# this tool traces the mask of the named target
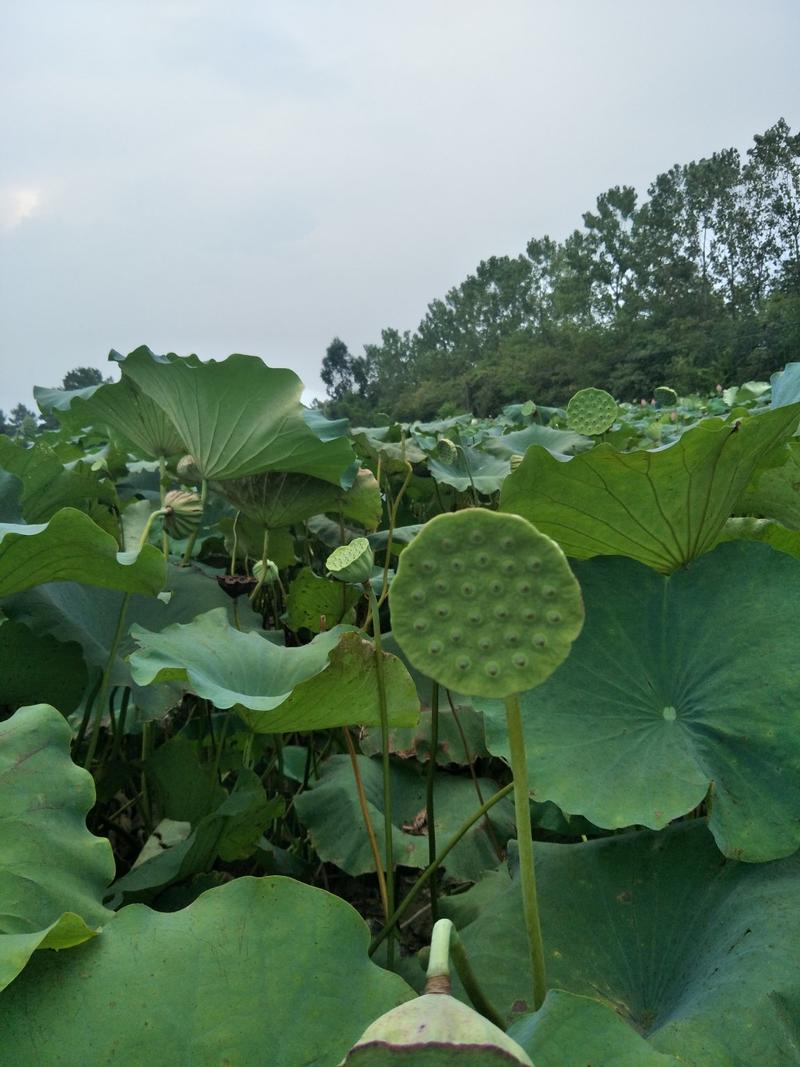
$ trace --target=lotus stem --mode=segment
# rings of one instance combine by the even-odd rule
[[[535,875],[526,756],[519,696],[513,693],[505,698],[508,734],[512,768],[523,909],[529,945],[533,983],[533,1000],[534,1010],[538,1010],[546,997],[546,985],[544,954],[539,915]]]
[[[429,863],[433,863],[436,857],[435,809],[434,804],[435,778],[437,762],[439,715],[439,684],[433,680],[431,699],[431,747],[427,778],[426,809]],[[430,895],[431,901],[431,915],[434,925],[438,919],[438,893],[437,880],[434,876],[431,885]]]
[[[159,466],[160,476],[159,480],[160,496],[160,507],[163,515],[165,505],[165,500],[168,482],[166,468],[166,457],[163,455],[159,455]],[[165,525],[162,529],[162,549],[165,560],[168,560],[169,550],[169,536]]]
[[[141,534],[138,545],[138,550],[140,553],[148,541],[151,530],[156,518],[161,517],[166,513],[163,507],[150,513]]]
[[[345,740],[351,762],[359,804],[373,857],[376,868],[376,874],[381,901],[384,913],[384,921],[388,922],[391,912],[389,907],[386,882],[381,854],[370,815],[358,762],[356,750],[348,727],[344,726],[343,731]]]
[[[477,822],[497,803],[512,792],[514,783],[510,783],[499,790],[468,818],[437,856],[435,860],[425,869],[397,908],[384,928],[374,939],[369,948],[369,956],[373,955],[392,930],[402,918],[418,895],[450,852],[471,828]]]
[[[388,914],[393,915],[395,908],[393,838],[389,745],[389,731],[388,710],[385,681],[383,667],[379,606],[372,584],[368,581],[364,583],[369,599],[373,628],[373,635],[381,728],[384,814],[384,845]],[[390,968],[394,961],[394,938],[392,934],[393,927],[389,929],[388,960]]]
[[[188,566],[191,560],[197,536],[202,525],[203,521],[207,497],[208,483],[206,478],[202,478],[201,483],[200,499],[201,505],[201,516],[200,521],[192,531],[185,549],[181,566]]]
[[[89,768],[94,758],[99,738],[100,726],[109,688],[118,649],[123,635],[127,609],[131,594],[126,592],[122,598],[117,623],[100,685],[93,703],[93,716],[92,731],[84,767]]]

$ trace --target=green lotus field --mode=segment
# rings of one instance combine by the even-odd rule
[[[707,397],[678,395],[665,385],[651,402],[618,404],[604,389],[582,389],[561,409],[522,398],[493,418],[457,417],[401,424],[379,413],[361,428],[303,406],[298,376],[242,354],[211,362],[141,349],[112,357],[120,380],[72,391],[36,390],[48,430],[0,441],[0,1056],[11,1067],[310,1067],[527,1063],[547,1067],[783,1067],[800,1061],[800,365]]]

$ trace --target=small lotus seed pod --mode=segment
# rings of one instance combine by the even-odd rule
[[[568,427],[579,433],[589,435],[600,435],[612,426],[618,414],[618,405],[614,398],[604,390],[592,388],[579,390],[570,400],[566,408]]]
[[[510,468],[512,472],[518,469],[518,468],[522,463],[524,459],[524,454],[515,453],[510,456]]]
[[[457,447],[451,439],[442,436],[437,443],[437,452],[440,459],[447,463],[455,463],[458,457],[458,452]]]
[[[678,404],[678,396],[676,392],[669,387],[661,386],[654,389],[654,399],[658,408],[673,407]]]
[[[272,585],[277,581],[279,573],[277,566],[273,560],[267,560],[265,571],[263,560],[258,560],[253,567],[253,576],[263,585]]]
[[[180,540],[187,537],[198,528],[202,520],[203,512],[203,505],[201,499],[196,493],[184,490],[174,490],[167,493],[164,499],[164,511],[163,522],[164,528],[170,537]]]
[[[357,537],[346,546],[341,546],[328,556],[326,566],[332,577],[346,583],[360,584],[369,580],[372,574],[374,562],[373,552],[367,538]]]
[[[179,479],[186,484],[197,484],[203,479],[200,471],[197,466],[195,458],[191,455],[184,455],[178,462],[176,469]]]
[[[370,1025],[339,1067],[393,1067],[405,1064],[415,1067],[455,1064],[478,1067],[533,1067],[532,1062],[523,1049],[501,1030],[471,1008],[446,993],[426,993],[391,1010]]]

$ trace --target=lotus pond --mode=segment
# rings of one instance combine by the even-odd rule
[[[76,391],[37,390],[37,403],[59,426],[24,442],[0,436],[0,1049],[13,1067],[315,1065],[535,1063],[536,1067],[769,1067],[800,1064],[800,414],[800,362],[763,382],[686,398],[663,387],[653,401],[618,405],[604,390],[582,390],[562,409],[517,403],[490,420],[466,416],[400,425],[376,413],[372,427],[352,427],[303,406],[298,376],[243,354],[209,362],[139,349],[115,360],[120,380]]]

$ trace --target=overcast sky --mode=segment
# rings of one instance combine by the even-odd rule
[[[752,137],[783,115],[796,131],[800,123],[800,4],[795,0],[476,0],[224,0],[0,0],[0,409],[30,399],[33,384],[55,385],[76,364],[103,367],[110,347],[125,352],[139,345],[216,359],[235,351],[258,354],[270,365],[292,367],[312,390],[319,389],[319,365],[329,340],[338,333],[355,352],[387,326],[414,329],[432,298],[442,295],[489,255],[521,252],[532,235],[569,233],[600,191],[622,182],[644,189],[658,172],[732,144],[745,151]]]

